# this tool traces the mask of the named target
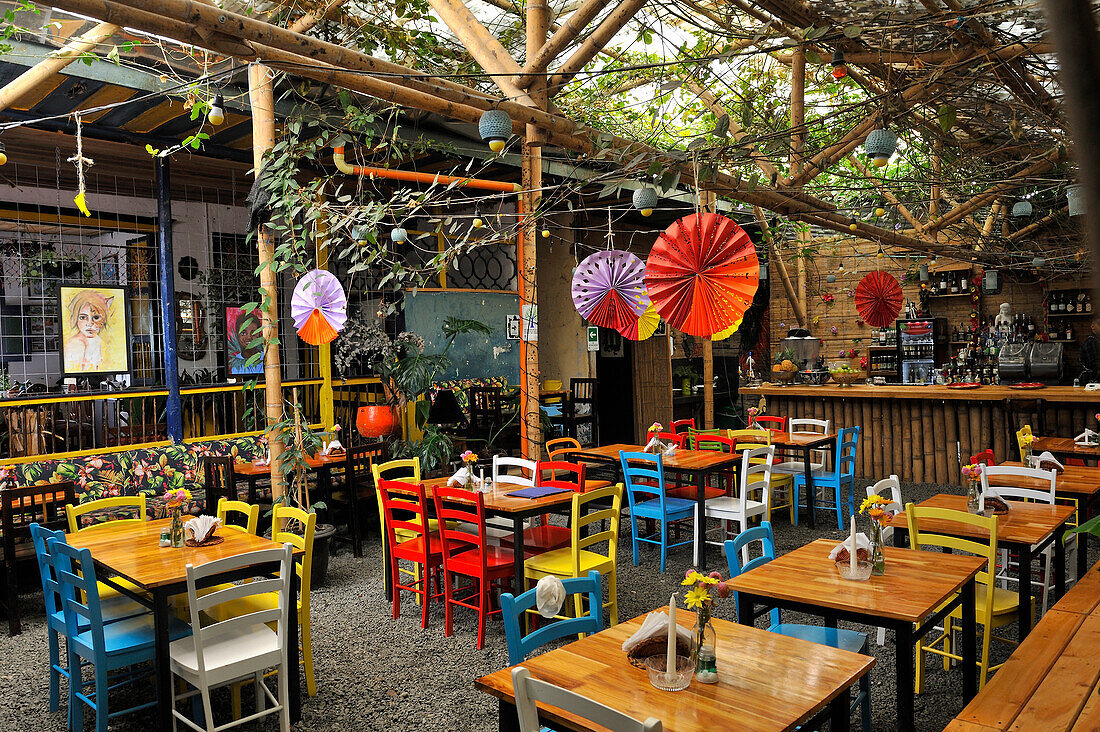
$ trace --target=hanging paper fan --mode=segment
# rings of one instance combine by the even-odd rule
[[[637,320],[650,303],[644,284],[645,267],[641,260],[628,252],[612,250],[596,252],[581,262],[574,273],[572,281],[572,297],[576,308],[582,317],[595,325],[619,330]]]
[[[636,341],[643,341],[649,338],[656,330],[660,322],[660,317],[653,305],[650,303],[642,314],[634,321],[619,330],[620,334],[625,338]]]
[[[743,321],[743,317],[737,320],[733,325],[711,336],[711,341],[721,341],[728,338],[738,331],[741,326]]]
[[[645,280],[646,288],[659,314],[673,327],[691,335],[708,337],[729,327],[740,318],[751,304],[759,285],[759,264],[755,249],[747,233],[731,219],[711,212],[681,217],[657,238],[647,261]]]
[[[336,276],[326,270],[316,269],[306,274],[295,286],[291,300],[291,314],[299,335],[304,341],[312,345],[320,345],[331,342],[343,328],[347,317],[346,311],[347,301],[342,287]]]
[[[903,301],[903,293],[899,282],[894,276],[882,271],[872,271],[863,277],[855,289],[854,297],[857,310],[861,318],[872,327],[881,328],[892,324],[901,312]]]

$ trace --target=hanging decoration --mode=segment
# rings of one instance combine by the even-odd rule
[[[573,275],[571,292],[574,305],[582,317],[597,326],[621,330],[637,320],[650,304],[644,283],[645,266],[639,258],[628,252],[615,250],[597,251],[581,261]]]
[[[901,312],[904,297],[901,286],[895,277],[883,271],[872,271],[861,279],[854,292],[856,308],[861,318],[871,327],[880,328],[891,325]]]
[[[655,333],[660,321],[660,317],[651,302],[638,318],[619,330],[619,333],[625,338],[636,341],[642,341],[647,339]]]
[[[864,145],[866,155],[872,159],[873,164],[877,167],[885,167],[897,148],[897,137],[894,132],[885,128],[871,130],[866,139]]]
[[[1011,215],[1016,218],[1024,218],[1032,216],[1033,212],[1033,207],[1030,201],[1022,200],[1015,203],[1011,211]]]
[[[843,51],[839,49],[836,49],[833,54],[831,63],[832,69],[832,75],[835,79],[839,80],[846,77],[848,73],[845,57]]]
[[[214,126],[219,126],[225,122],[224,100],[222,95],[218,94],[214,98],[210,105],[207,115],[207,120]]]
[[[708,337],[731,326],[751,305],[759,284],[759,264],[755,248],[746,232],[733,220],[707,211],[680,218],[660,234],[652,249],[646,264],[645,284],[656,309],[671,326],[691,335]]]
[[[501,152],[512,133],[512,121],[508,113],[503,110],[494,108],[485,111],[480,117],[478,127],[481,138],[488,143],[489,148],[494,152]]]
[[[652,214],[659,201],[658,193],[655,189],[648,187],[643,187],[634,191],[632,198],[634,208],[641,212],[642,216],[647,217]]]
[[[331,342],[343,328],[346,320],[347,298],[340,283],[335,275],[325,270],[315,269],[306,274],[295,286],[291,299],[291,314],[299,335],[305,342],[315,346]]]
[[[1084,188],[1083,184],[1074,184],[1067,186],[1066,193],[1068,204],[1068,210],[1069,216],[1073,217],[1083,215],[1086,209],[1085,203]]]
[[[75,133],[76,141],[76,154],[66,160],[77,166],[78,182],[77,193],[73,199],[78,209],[87,217],[91,217],[91,213],[87,206],[86,201],[85,166],[94,166],[94,160],[84,157],[82,150],[82,123],[81,116],[75,114],[76,129]]]
[[[401,243],[407,241],[407,231],[401,227],[397,227],[391,230],[391,241],[395,243]]]
[[[740,329],[744,319],[742,316],[731,326],[711,336],[711,340],[716,342],[726,340]]]

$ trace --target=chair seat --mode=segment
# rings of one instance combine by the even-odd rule
[[[572,546],[544,553],[525,560],[524,565],[525,575],[533,573],[563,577],[573,577]],[[614,567],[614,559],[591,551],[581,550],[579,554],[578,576],[584,576],[591,571],[598,571],[602,573]]]
[[[480,575],[481,571],[480,557],[478,550],[475,549],[461,553],[449,558],[447,565],[449,570],[470,576]],[[502,570],[506,574],[510,574],[514,563],[514,554],[510,549],[494,546],[486,546],[486,566],[491,574],[495,570]]]
[[[842,629],[830,628],[823,626],[781,623],[770,627],[769,631],[838,649],[858,653],[862,651],[867,641],[866,633]]]
[[[697,494],[697,486],[682,486],[665,490],[668,497],[688,500],[694,502]],[[718,487],[706,486],[704,489],[704,495],[707,500],[726,496],[726,490]]]
[[[152,650],[155,642],[154,624],[152,614],[146,614],[103,625],[104,644],[106,655],[108,656],[144,650]],[[169,636],[171,640],[183,639],[191,634],[190,625],[169,616]],[[77,634],[74,639],[74,643],[90,648],[92,647],[91,631],[89,630]]]
[[[718,517],[727,516],[737,518],[745,518],[765,514],[766,506],[761,501],[747,500],[745,506],[745,516],[741,517],[741,508],[739,499],[731,496],[723,496],[706,501],[706,515],[710,517]]]
[[[772,466],[772,475],[779,474],[804,475],[805,471],[805,463],[802,461],[785,461]],[[811,472],[816,479],[818,474],[824,472],[824,464],[811,462],[810,464]]]
[[[204,661],[207,673],[215,672],[235,665],[243,661],[260,657],[270,654],[274,657],[281,655],[278,634],[265,625],[258,624],[241,633],[214,639],[204,644]],[[191,676],[197,675],[198,671],[194,640],[189,637],[172,642],[170,648],[171,663],[174,671],[178,673],[182,671]]]
[[[424,556],[424,538],[422,534],[413,538],[396,544],[394,551],[394,556],[399,559],[403,559],[413,561],[418,561]],[[441,556],[441,539],[438,532],[434,532],[429,535],[430,539],[429,544],[431,548],[431,556]]]
[[[554,525],[537,525],[523,530],[524,552],[544,552],[569,546],[571,542],[571,529],[567,527]],[[506,536],[501,536],[501,546],[510,547],[514,546],[514,536],[510,533]]]
[[[691,517],[694,513],[695,501],[679,498],[665,498],[666,517],[671,520]],[[636,517],[662,519],[660,500],[655,498],[635,504],[631,515]]]
[[[1019,606],[1019,596],[1017,592],[995,586],[993,594],[993,616],[1017,613]],[[985,612],[986,600],[984,588],[977,584],[975,592],[975,608],[976,616],[980,618]],[[956,608],[952,613],[952,617],[961,618],[961,608]]]

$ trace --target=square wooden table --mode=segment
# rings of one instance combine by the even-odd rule
[[[711,451],[677,449],[673,455],[662,457],[664,470],[686,473],[695,477],[697,516],[705,517],[705,485],[709,475],[720,473],[736,465],[740,460],[740,455]],[[586,460],[617,465],[621,478],[622,474],[619,452],[643,452],[645,446],[619,443],[610,445],[584,449],[570,452],[570,456],[577,460]],[[699,549],[700,569],[705,570],[707,566],[707,544],[704,539],[705,520],[694,521],[695,544]]]
[[[1034,454],[1038,455],[1048,450],[1056,457],[1067,458],[1100,459],[1100,445],[1088,446],[1081,446],[1076,444],[1073,438],[1065,437],[1035,436],[1032,448]]]
[[[1065,551],[1062,539],[1068,520],[1074,515],[1074,507],[1066,505],[1054,505],[1017,501],[1005,501],[1011,507],[1007,514],[997,516],[998,545],[1018,553],[1021,567],[1018,584],[1019,607],[1018,613],[1019,641],[1024,640],[1030,628],[1032,599],[1031,594],[1032,584],[1030,568],[1032,561],[1048,545],[1054,542],[1055,598],[1061,597],[1065,591]],[[927,531],[966,538],[989,541],[989,533],[971,525],[954,522],[932,520],[927,522]],[[967,512],[967,497],[958,495],[938,494],[916,505],[923,507],[945,508],[963,512]],[[895,528],[894,541],[897,545],[907,539],[908,523],[905,511],[892,516],[890,523]]]
[[[318,455],[306,457],[306,463],[310,472],[316,472],[318,476],[317,482],[318,488],[324,495],[331,495],[331,470],[335,467],[343,467],[346,463],[346,451],[333,455]],[[248,486],[248,503],[257,503],[257,482],[270,476],[270,464],[260,465],[253,461],[234,463],[234,475],[244,477]]]
[[[811,462],[811,453],[816,450],[832,450],[834,463],[839,458],[835,453],[838,434],[834,432],[819,435],[811,434],[797,434],[793,435],[788,432],[772,431],[771,444],[776,445],[776,452],[784,455],[788,454],[798,457],[800,454],[804,464],[805,491],[809,525],[811,529],[816,528],[815,513],[815,505],[816,493],[813,489],[813,480]],[[795,510],[800,510],[796,505]]]
[[[850,709],[849,688],[873,667],[874,657],[844,651],[714,618],[719,682],[710,686],[693,680],[683,692],[661,692],[650,684],[646,670],[633,667],[620,647],[640,627],[644,615],[520,663],[536,678],[553,683],[642,720],[652,716],[661,720],[664,732],[681,732],[724,729],[751,732],[791,730],[819,716],[829,716],[832,730],[849,730]],[[518,730],[518,723],[510,667],[476,679],[474,687],[499,699],[499,730]],[[539,704],[539,719],[561,732],[601,729],[565,710]]]
[[[975,635],[974,577],[987,563],[978,557],[885,547],[886,570],[884,576],[874,576],[865,582],[843,580],[828,555],[837,541],[819,539],[729,580],[733,589],[738,592],[738,620],[745,625],[754,625],[757,605],[793,610],[823,617],[827,626],[835,627],[838,619],[894,629],[896,652],[896,703],[899,730],[914,729],[914,643],[957,607],[962,607],[963,698],[968,701],[977,691]]]
[[[154,616],[158,731],[172,729],[172,677],[169,661],[169,597],[186,592],[186,564],[198,565],[251,552],[280,547],[277,542],[240,531],[221,529],[218,533],[225,541],[211,546],[174,548],[158,546],[161,532],[168,528],[169,518],[138,523],[110,522],[67,535],[67,542],[77,549],[88,548],[96,565],[98,579],[153,610]],[[290,708],[292,722],[301,719],[297,612],[291,610],[288,632],[288,653]],[[279,566],[268,563],[209,578],[212,584],[277,572]],[[148,596],[138,593],[114,581],[111,574],[125,578],[147,592]],[[297,574],[292,572],[292,593],[297,596]],[[295,550],[296,557],[303,553]]]

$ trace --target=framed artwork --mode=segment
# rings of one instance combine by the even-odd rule
[[[262,341],[255,343],[261,337],[261,325],[259,313],[247,313],[241,307],[226,307],[225,320],[225,339],[227,372],[229,376],[262,375],[264,366],[262,357],[253,358],[262,353]]]
[[[125,289],[120,287],[90,285],[60,286],[61,355],[64,376],[94,373],[103,375],[129,373],[130,369],[128,304]]]

